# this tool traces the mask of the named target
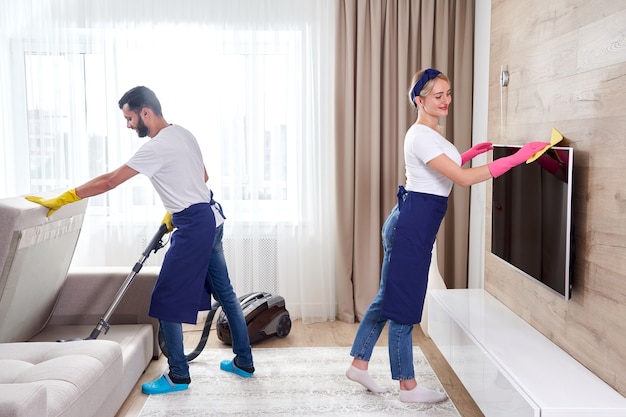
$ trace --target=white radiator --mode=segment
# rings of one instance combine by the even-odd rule
[[[251,238],[244,237],[242,238],[224,238],[223,243],[225,255],[231,281],[238,295],[242,295],[250,292],[261,291],[278,294],[278,246],[276,238],[272,237]]]

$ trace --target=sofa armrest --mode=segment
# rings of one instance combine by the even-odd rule
[[[70,269],[50,319],[47,325],[91,325],[95,327],[111,305],[124,282],[131,272],[131,268],[113,267],[99,267],[95,268],[80,268]],[[156,267],[144,267],[134,278],[108,322],[112,325],[121,324],[152,324],[154,335],[158,335],[158,321],[148,315],[151,296],[160,268]]]
[[[32,416],[47,417],[47,394],[46,389],[42,384],[32,383],[18,383],[16,384],[0,384],[0,416],[7,417],[28,417]]]

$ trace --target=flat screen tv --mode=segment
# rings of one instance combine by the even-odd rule
[[[492,207],[491,252],[529,277],[544,285],[568,300],[571,296],[574,254],[572,211],[573,167],[573,149],[569,147],[553,147],[531,164],[522,164],[493,180],[492,195]],[[521,147],[510,145],[494,145],[493,154],[494,160],[515,153]]]

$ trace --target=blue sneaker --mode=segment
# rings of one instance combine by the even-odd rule
[[[169,393],[171,392],[182,391],[188,389],[188,384],[174,383],[166,373],[158,379],[154,381],[145,383],[142,386],[142,392],[149,395]]]
[[[244,378],[249,378],[253,376],[254,371],[250,372],[248,372],[240,368],[235,365],[234,360],[225,360],[220,363],[220,369],[224,371],[233,373]]]

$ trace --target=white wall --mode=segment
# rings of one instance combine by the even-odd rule
[[[490,140],[487,136],[488,120],[489,68],[490,33],[491,7],[491,0],[476,0],[475,7],[475,34],[474,57],[474,89],[472,143],[475,144]],[[484,279],[485,225],[486,183],[481,183],[473,186],[472,185],[470,201],[470,217],[468,265],[468,288],[483,288]],[[473,164],[480,165],[486,163],[486,156],[482,155],[474,159]]]

